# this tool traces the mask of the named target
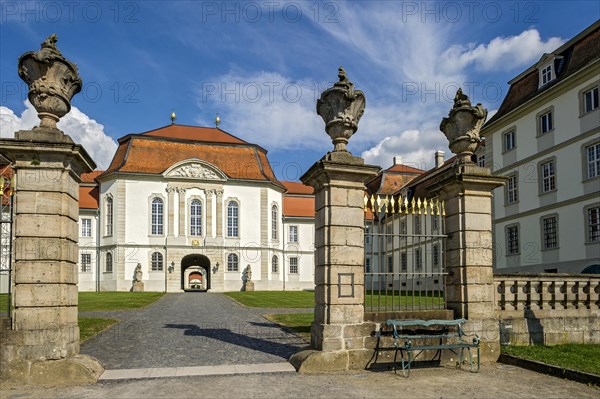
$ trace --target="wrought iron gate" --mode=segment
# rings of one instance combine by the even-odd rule
[[[445,213],[444,203],[436,199],[423,199],[406,196],[365,196],[365,312],[429,309],[445,309],[444,291],[446,274],[444,261],[445,243],[444,225]]]
[[[0,167],[0,318],[6,318],[11,319],[11,306],[12,300],[11,296],[12,280],[12,254],[13,232],[12,228],[13,218],[13,211],[14,191],[15,181],[10,166]]]

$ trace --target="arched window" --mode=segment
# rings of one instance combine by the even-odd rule
[[[163,269],[163,255],[159,252],[153,252],[151,258],[151,270],[154,271],[162,271]]]
[[[109,196],[107,197],[106,198],[106,235],[110,237],[113,233],[113,198]]]
[[[151,213],[151,235],[163,235],[163,202],[161,198],[156,197],[152,200]]]
[[[276,205],[273,205],[272,208],[272,239],[277,241],[278,237],[278,209]]]
[[[112,253],[108,252],[107,251],[105,262],[105,271],[108,272],[112,272],[113,270],[113,258]]]
[[[278,273],[278,257],[275,255],[273,255],[272,260],[272,273]]]
[[[227,207],[227,237],[239,237],[239,207],[237,202],[233,201],[229,201]]]
[[[195,236],[202,236],[202,204],[200,200],[195,199],[191,202],[190,207],[190,235]]]
[[[228,255],[227,262],[227,271],[232,272],[237,272],[238,270],[238,255],[233,253],[232,253]]]

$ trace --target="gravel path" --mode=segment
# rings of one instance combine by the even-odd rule
[[[119,369],[161,367],[205,366],[214,365],[284,362],[301,347],[306,345],[302,338],[285,331],[260,315],[270,313],[308,311],[304,309],[259,309],[242,307],[224,295],[215,293],[184,293],[180,294],[169,294],[142,310],[102,312],[82,312],[80,316],[117,318],[123,321],[82,344],[81,352],[97,358],[106,369]]]

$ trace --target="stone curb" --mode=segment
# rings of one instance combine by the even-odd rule
[[[600,388],[600,376],[594,374],[576,371],[571,369],[568,369],[546,364],[541,362],[524,359],[505,354],[501,354],[498,360],[498,362],[524,368],[533,371],[549,375],[574,381],[581,383],[594,385]]]

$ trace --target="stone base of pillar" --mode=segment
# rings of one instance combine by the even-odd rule
[[[30,386],[37,386],[52,387],[82,385],[96,383],[104,371],[104,369],[96,359],[87,355],[77,355],[61,360],[41,360],[35,361],[17,360],[3,364],[0,370],[0,385],[4,388]]]

